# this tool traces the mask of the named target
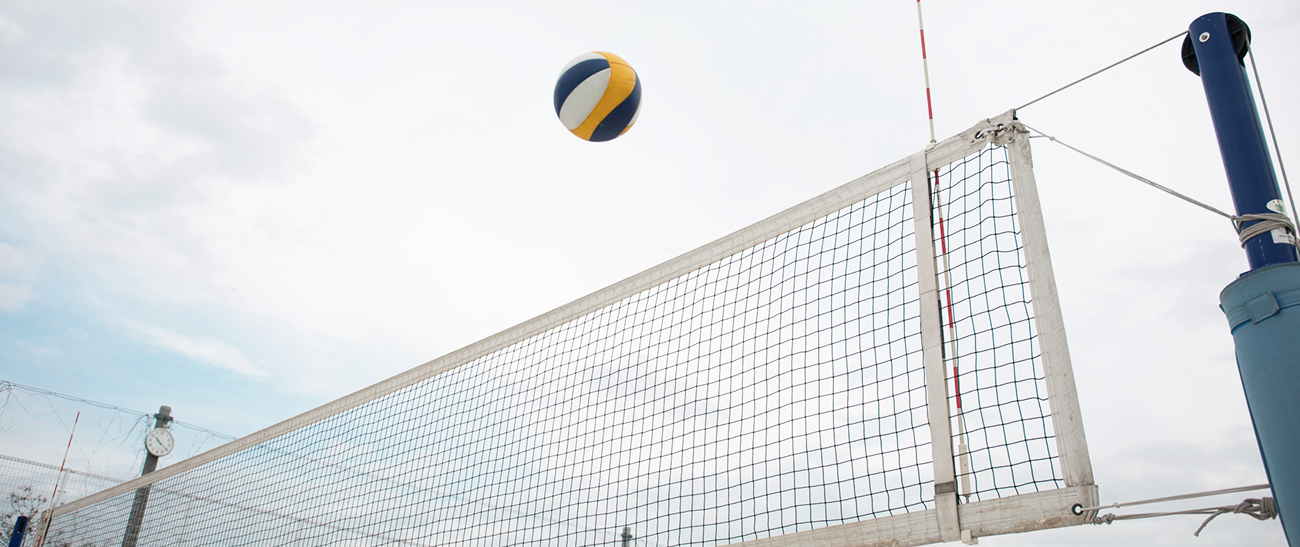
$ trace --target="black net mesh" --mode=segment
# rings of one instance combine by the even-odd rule
[[[930,453],[921,358],[910,186],[904,184],[776,238],[420,383],[258,446],[153,485],[141,523],[138,545],[354,544],[483,545],[593,545],[617,542],[627,526],[638,545],[718,545],[926,508],[931,496]],[[60,517],[55,527],[82,543],[121,542],[135,496],[128,495]]]
[[[123,545],[123,537],[135,535],[135,545],[636,545],[721,545],[929,509],[935,496],[923,363],[911,184],[901,183],[820,219],[396,392],[130,493],[59,516],[51,528],[69,545]],[[993,148],[941,170],[938,179],[945,205],[944,227],[952,285],[956,356],[976,500],[1060,487],[1024,271],[1024,259],[1011,205],[1005,149]]]
[[[945,354],[953,416],[958,458],[959,490],[964,500],[977,501],[1064,487],[1052,426],[1042,359],[1038,344],[1025,253],[1015,210],[1007,148],[993,146],[939,170],[935,186],[935,245],[941,254],[939,268]],[[963,463],[960,448],[964,440],[969,458]]]

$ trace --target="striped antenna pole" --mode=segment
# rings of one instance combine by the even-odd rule
[[[968,451],[967,434],[959,379],[957,337],[955,327],[950,260],[948,250],[942,198],[939,188],[938,170],[934,170],[933,182],[934,202],[937,211],[936,215],[940,242],[940,253],[943,263],[944,308],[946,317],[945,326],[947,334],[944,346],[944,359],[951,362],[951,369],[953,377],[953,390],[956,409],[958,440],[958,448],[957,452],[960,468],[961,492],[968,502],[972,491],[971,484],[970,460]]]
[[[921,0],[917,0],[918,25],[920,33],[921,51],[926,94],[926,98],[929,122],[930,139],[930,143],[936,143],[934,121],[931,97],[930,84],[928,73],[928,61],[926,51],[924,30],[921,4]]]
[[[56,477],[54,489],[50,499],[50,509],[53,509],[55,500],[63,477],[63,472],[66,466],[66,462],[79,420],[80,411],[76,415],[70,436],[60,468],[59,473]],[[37,547],[41,547],[46,533],[48,533],[52,519],[52,513],[47,513],[44,524],[44,530],[39,537],[37,543]]]
[[[955,326],[950,260],[948,251],[943,203],[939,185],[938,170],[934,170],[932,190],[940,243],[939,255],[942,261],[943,288],[944,300],[943,305],[946,318],[944,328],[946,332],[943,354],[944,362],[950,362],[953,379],[953,391],[956,410],[958,441],[957,455],[959,460],[961,484],[961,493],[968,501],[972,491],[970,482],[971,478],[966,427],[959,379],[957,337]]]
[[[958,453],[962,488],[961,492],[968,500],[971,492],[970,479],[970,463],[958,372],[955,324],[950,266],[944,223],[944,212],[939,185],[939,169],[932,171],[932,191],[940,240],[940,255],[943,261],[944,291],[945,299],[947,339],[944,350],[944,360],[951,360],[954,395],[956,405],[958,440]],[[930,143],[936,143],[930,82],[928,72],[928,56],[926,50],[921,0],[917,0],[918,24],[920,39],[930,137]]]

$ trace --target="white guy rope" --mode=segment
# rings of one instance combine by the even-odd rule
[[[1253,51],[1248,48],[1248,56],[1250,59],[1252,71],[1254,75],[1256,87],[1259,93],[1261,103],[1263,108],[1274,150],[1274,154],[1277,160],[1278,164],[1291,207],[1291,215],[1300,223],[1300,217],[1296,217],[1297,213],[1295,203],[1276,136],[1262,85],[1253,56]]]
[[[1198,536],[1212,520],[1218,516],[1230,513],[1247,515],[1261,521],[1276,518],[1278,514],[1274,499],[1270,497],[1248,498],[1237,504],[1197,509],[1117,515],[1112,513],[1098,516],[1094,515],[1090,519],[1093,524],[1110,524],[1118,520],[1131,520],[1179,515],[1209,515],[1192,535]],[[1101,509],[1150,504],[1190,499],[1218,495],[1266,489],[1270,488],[1269,484],[1256,485],[1194,493],[1128,502],[1118,502],[1107,505],[1076,509],[1076,513],[1087,513]]]
[[[1107,505],[1103,505],[1090,507],[1086,507],[1076,510],[1081,512],[1096,511],[1096,510],[1167,502],[1219,495],[1269,489],[1272,487],[1268,484],[1254,485],[1209,491],[1142,500],[1127,502],[1117,502]]]
[[[1196,530],[1193,535],[1198,536],[1209,523],[1213,519],[1220,515],[1230,513],[1245,514],[1261,521],[1278,517],[1274,499],[1270,497],[1245,499],[1240,504],[1215,507],[1176,511],[1145,513],[1139,513],[1124,515],[1109,514],[1092,518],[1092,524],[1110,524],[1118,520],[1132,520],[1181,515],[1209,515]]]
[[[1068,144],[1054,137],[1027,125],[1022,122],[1023,126],[1046,138],[1095,161],[1167,193],[1228,219],[1233,220],[1234,216],[1221,210],[1194,199],[1120,167]]]
[[[1258,520],[1266,520],[1279,517],[1274,498],[1268,497],[1247,499],[1235,506],[1226,506],[1219,508],[1205,520],[1193,535],[1199,537],[1200,532],[1215,518],[1220,515],[1229,513],[1240,514],[1246,514]]]
[[[1037,98],[1015,109],[1020,110],[1075,85],[1093,77],[1156,48],[1169,42],[1186,35],[1188,31],[1183,31],[1158,43],[1129,56],[1119,61],[1068,84],[1051,92]]]
[[[1048,139],[1137,180],[1231,220],[1240,242],[1244,246],[1250,239],[1277,229],[1283,229],[1293,237],[1297,234],[1296,225],[1285,215],[1274,213],[1266,213],[1238,215],[1232,215],[1175,191],[1122,168],[1114,164],[1079,149],[1029,126],[1022,121],[1022,125]],[[1249,227],[1242,227],[1247,222],[1257,222]]]

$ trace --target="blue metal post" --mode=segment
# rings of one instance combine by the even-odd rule
[[[10,537],[9,547],[21,547],[29,518],[25,516],[18,516],[16,520],[15,526]]]
[[[1300,345],[1300,263],[1293,237],[1266,231],[1243,244],[1251,269],[1223,290],[1219,304],[1228,318],[1235,345],[1237,361],[1256,436],[1275,501],[1289,545],[1300,547],[1300,418]],[[1285,210],[1242,60],[1249,48],[1250,32],[1243,21],[1226,13],[1209,13],[1192,22],[1184,48],[1184,63],[1202,79],[1237,215],[1279,213]]]
[[[1236,17],[1223,13],[1211,13],[1198,18],[1191,24],[1187,40],[1195,51],[1187,67],[1199,73],[1204,88],[1236,211],[1238,215],[1280,212],[1283,202],[1276,175],[1273,169],[1264,134],[1241,59],[1249,46],[1249,29]],[[1273,264],[1298,262],[1295,243],[1276,241],[1271,233],[1265,233],[1248,240],[1244,246],[1252,270]],[[1250,221],[1247,226],[1259,221]]]

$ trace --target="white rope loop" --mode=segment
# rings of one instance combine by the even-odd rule
[[[1219,509],[1209,516],[1194,533],[1195,536],[1199,537],[1200,532],[1208,525],[1210,521],[1220,515],[1229,513],[1240,514],[1245,514],[1261,521],[1267,520],[1278,516],[1274,498],[1268,497],[1258,498],[1260,499],[1252,498],[1247,499],[1230,509],[1226,507]]]
[[[1275,518],[1279,515],[1273,497],[1249,498],[1237,504],[1224,506],[1174,511],[1139,513],[1120,515],[1112,514],[1098,515],[1097,510],[1101,509],[1175,501],[1255,490],[1270,489],[1270,484],[1256,485],[1172,496],[1128,502],[1118,502],[1107,505],[1074,509],[1075,514],[1084,514],[1087,521],[1095,525],[1110,524],[1119,520],[1131,520],[1178,515],[1209,515],[1193,534],[1197,536],[1217,516],[1230,513],[1247,515],[1261,521]]]
[[[1122,516],[1111,513],[1092,517],[1091,523],[1096,525],[1111,524],[1115,521],[1130,520],[1180,515],[1209,515],[1195,531],[1193,536],[1198,536],[1213,519],[1224,514],[1244,514],[1261,521],[1277,518],[1278,515],[1274,498],[1268,497],[1261,498],[1249,498],[1235,505],[1175,511],[1127,514]]]
[[[1242,247],[1251,239],[1260,235],[1271,232],[1277,229],[1282,229],[1294,240],[1296,233],[1296,227],[1292,222],[1290,218],[1285,215],[1277,213],[1263,213],[1242,215],[1231,217],[1237,229]],[[1256,224],[1243,228],[1244,223],[1258,220]]]

